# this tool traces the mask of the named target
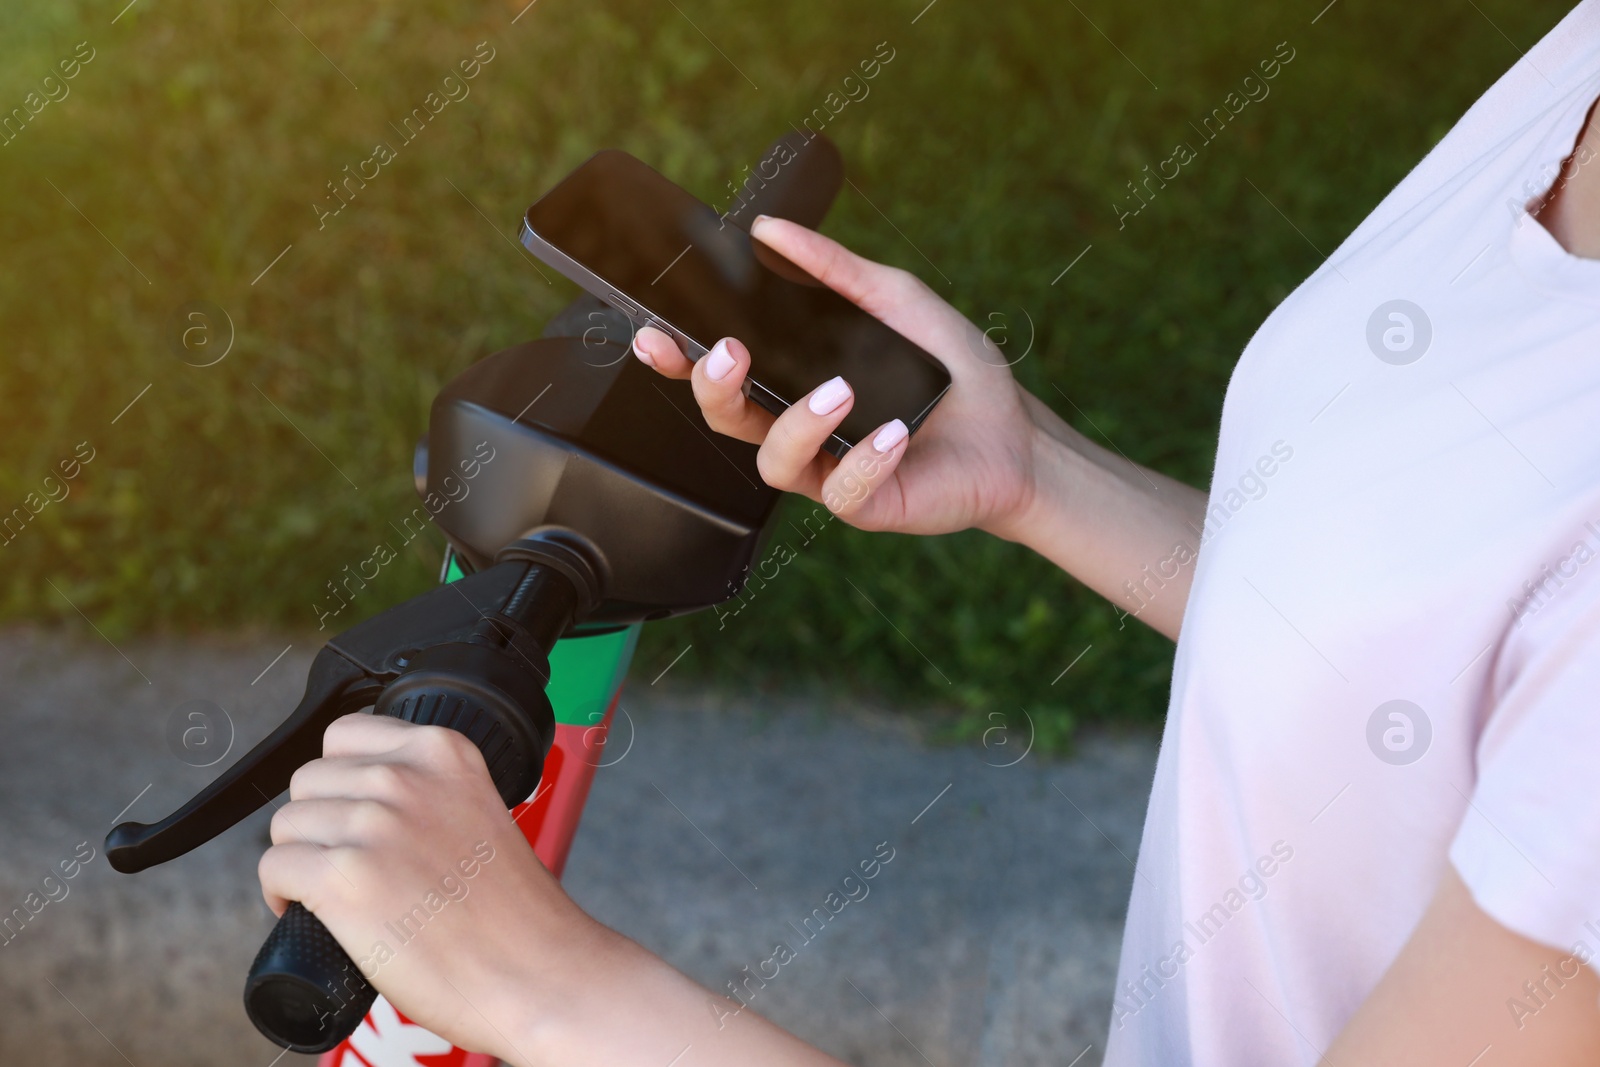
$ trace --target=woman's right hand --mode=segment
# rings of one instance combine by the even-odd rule
[[[1049,410],[1016,382],[1003,356],[979,329],[911,273],[862,258],[828,238],[791,221],[762,216],[752,226],[751,235],[933,355],[949,370],[953,385],[907,444],[905,425],[897,418],[861,441],[839,461],[821,448],[852,407],[853,393],[841,378],[821,385],[776,417],[743,396],[740,389],[750,366],[750,352],[738,339],[723,338],[699,361],[691,362],[666,333],[646,326],[634,338],[635,355],[667,377],[687,379],[712,430],[759,445],[758,468],[767,484],[820,501],[836,516],[861,529],[930,534],[978,528],[1015,541],[1034,496],[1039,412]]]

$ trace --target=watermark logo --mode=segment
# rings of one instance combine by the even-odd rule
[[[1386,302],[1374,310],[1367,323],[1366,336],[1369,348],[1381,360],[1392,365],[1408,365],[1421,359],[1431,345],[1432,335],[1431,320],[1420,306],[1408,300],[1399,299]]]
[[[63,101],[70,95],[71,88],[69,84],[97,55],[96,49],[87,40],[77,43],[71,56],[58,60],[56,66],[30,89],[18,104],[0,113],[0,147],[8,145],[51,104]]]
[[[617,719],[610,724],[605,723],[605,703],[597,701],[597,708],[586,715],[585,720],[593,724],[585,729],[583,737],[583,749],[595,758],[584,761],[595,768],[613,766],[620,762],[631,752],[636,736],[636,729],[630,713],[618,703],[617,709],[626,725],[626,740],[618,754],[612,755],[613,750],[620,747],[614,744]]]
[[[1399,699],[1383,703],[1375,709],[1367,721],[1366,732],[1368,747],[1383,762],[1397,766],[1409,765],[1422,758],[1430,746],[1432,735],[1431,722],[1422,708],[1410,701]]]
[[[168,324],[167,339],[169,349],[180,360],[190,366],[202,368],[216,365],[229,354],[236,336],[231,318],[223,308],[209,301],[195,300],[181,305],[173,314]]]
[[[726,983],[727,995],[712,998],[707,1004],[719,1030],[725,1029],[728,1021],[742,1013],[765,987],[782,974],[782,968],[793,962],[811,942],[823,934],[833,919],[839,916],[850,904],[863,902],[871,892],[870,884],[896,856],[896,850],[887,840],[876,845],[872,856],[862,860],[828,891],[823,900],[797,923],[791,920],[781,940],[775,940],[772,954],[760,960],[755,967],[744,965],[737,976]]]
[[[586,365],[601,369],[614,366],[629,356],[638,328],[623,312],[609,306],[590,311],[585,317],[589,324],[583,330],[581,337],[584,349],[583,361]]]
[[[197,768],[209,767],[224,759],[231,749],[235,733],[231,717],[227,711],[211,701],[196,699],[181,704],[169,714],[163,734],[170,752],[184,763]]]
[[[1145,963],[1138,972],[1127,971],[1128,975],[1113,995],[1113,1021],[1119,1031],[1156,998],[1165,985],[1179,978],[1188,961],[1228,926],[1233,918],[1264,898],[1270,890],[1269,880],[1292,860],[1295,848],[1281,838],[1271,844],[1270,851],[1261,855],[1205,910],[1193,913],[1182,924],[1182,931],[1167,954]]]
[[[794,129],[808,145],[851,104],[863,102],[871,94],[870,84],[898,54],[886,39],[877,45],[873,54],[856,65],[859,77],[853,72],[842,79],[843,94],[836,90],[828,93],[823,102],[812,110]],[[778,178],[783,168],[800,157],[792,143],[781,142],[759,161],[753,174],[747,164],[740,177],[727,182],[728,206],[719,213],[719,229],[725,228],[730,220],[736,220],[755,199],[757,194]]]
[[[1036,336],[1036,330],[1030,314],[1024,309],[1019,309],[1027,326],[1026,344],[1014,345],[1011,338],[1011,319],[1003,312],[991,312],[984,318],[988,325],[975,334],[969,332],[968,337],[969,348],[977,358],[988,365],[1012,367],[1021,362],[1031,352]]]
[[[1119,194],[1120,201],[1112,205],[1119,222],[1118,231],[1125,229],[1127,219],[1136,216],[1152,204],[1160,192],[1198,158],[1203,150],[1216,139],[1251,103],[1264,101],[1271,93],[1270,83],[1297,55],[1296,49],[1285,40],[1277,44],[1272,55],[1259,61],[1254,69],[1208,113],[1200,117],[1198,125],[1192,119],[1188,125],[1198,135],[1193,143],[1187,140],[1178,142],[1169,156],[1158,161],[1153,169],[1148,163],[1143,166],[1139,175],[1126,181],[1128,195]]]
[[[1009,718],[1005,712],[993,711],[987,715],[992,724],[983,731],[981,742],[986,754],[985,763],[994,767],[1009,767],[1020,763],[1030,752],[1036,737],[1036,730],[1031,716],[1026,709],[1019,708],[1025,720],[1027,729],[1026,742],[1015,745]],[[1021,740],[1019,735],[1015,740]]]

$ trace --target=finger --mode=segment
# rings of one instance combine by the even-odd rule
[[[835,377],[821,384],[777,418],[758,452],[757,464],[764,480],[774,487],[818,499],[823,480],[836,462],[831,455],[821,454],[821,447],[853,407],[853,392],[842,377]]]
[[[635,333],[632,345],[634,354],[641,361],[669,378],[680,379],[689,378],[694,364],[682,351],[670,335],[654,327],[644,326]]]
[[[750,353],[742,343],[733,338],[723,338],[703,357],[695,363],[691,378],[694,394],[708,425],[716,432],[754,444],[761,444],[774,422],[776,416],[746,398],[741,388],[750,364]]]
[[[866,259],[833,240],[792,221],[762,215],[752,223],[751,235],[909,340],[924,348],[958,377],[981,371],[987,366],[977,353],[986,352],[982,334],[960,313],[911,272]],[[951,336],[963,337],[966,344],[953,347],[947,342]]]
[[[392,828],[395,814],[384,802],[368,799],[330,798],[291,801],[275,811],[270,823],[270,837],[273,844],[304,843],[326,847],[365,844]]]
[[[329,880],[341,878],[333,864],[336,857],[317,846],[303,843],[274,844],[264,852],[258,864],[258,874],[264,899],[271,910],[281,917],[289,902],[298,901],[315,914],[323,907],[324,884]]]
[[[292,801],[327,799],[370,799],[391,801],[404,797],[408,786],[417,776],[416,768],[408,766],[392,752],[368,756],[325,757],[308,762],[296,770],[291,777],[289,792]]]
[[[926,314],[926,309],[906,307],[911,296],[932,296],[931,291],[909,272],[862,257],[831,238],[786,219],[761,215],[752,225],[751,235],[793,262],[826,286],[903,333],[902,325],[913,325],[916,319]]]
[[[897,418],[879,428],[872,437],[861,441],[850,450],[823,482],[820,495],[823,502],[834,515],[847,521],[859,515],[872,499],[874,493],[890,479],[908,447],[909,434],[905,423]]]
[[[409,732],[416,729],[414,724],[390,716],[358,712],[342,716],[331,723],[323,734],[323,757],[371,756],[396,751],[409,741]]]

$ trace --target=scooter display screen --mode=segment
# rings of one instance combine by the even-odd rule
[[[915,429],[949,385],[948,372],[929,353],[781,257],[641,161],[621,151],[605,150],[592,157],[528,210],[523,238],[529,249],[641,322],[659,319],[706,350],[724,335],[738,338],[751,350],[750,380],[786,407],[832,376],[843,376],[855,394],[854,406],[835,434],[852,445],[896,417]],[[591,278],[544,254],[540,240],[580,265]],[[752,387],[752,398],[771,404]]]

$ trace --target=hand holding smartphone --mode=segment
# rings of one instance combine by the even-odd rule
[[[758,246],[746,232],[636,158],[610,149],[591,158],[527,210],[521,240],[539,258],[629,317],[636,327],[651,326],[669,335],[688,358],[699,359],[719,337],[733,336],[749,347],[750,365],[743,384],[749,398],[776,415],[832,377],[844,377],[854,393],[854,405],[822,446],[837,457],[896,417],[914,432],[950,386],[949,372],[931,354],[768,248]]]

